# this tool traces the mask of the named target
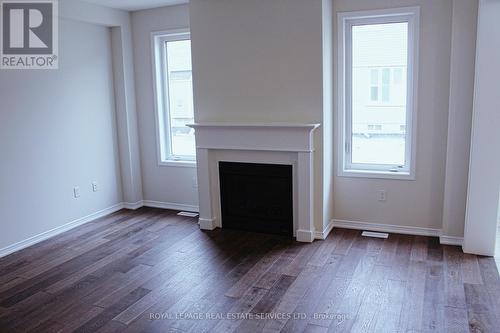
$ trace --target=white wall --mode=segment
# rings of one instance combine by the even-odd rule
[[[10,245],[121,202],[122,196],[116,134],[110,35],[109,28],[63,19],[60,22],[60,66],[59,70],[21,71],[0,71],[0,150],[1,154],[0,173],[0,219],[2,226],[0,237],[0,249]],[[81,198],[73,199],[73,186],[80,186]],[[91,184],[93,180],[99,182],[99,191],[93,194]]]
[[[142,181],[140,163],[135,93],[135,80],[134,76],[130,12],[104,7],[78,0],[59,1],[59,10],[60,16],[72,20],[94,24],[111,28],[111,41],[114,87],[118,141],[123,199],[128,208],[142,204]]]
[[[452,38],[450,72],[450,82],[448,130],[445,187],[443,213],[443,234],[452,237],[463,237],[465,218],[470,145],[470,140],[474,83],[475,60],[478,0],[453,0]]]
[[[464,131],[466,146],[471,81],[463,78],[470,75],[474,5],[464,0],[336,0],[332,3],[328,0],[192,0],[189,6],[185,5],[133,12],[131,30],[127,13],[78,2],[61,2],[61,13],[75,20],[63,20],[61,24],[61,69],[57,71],[0,72],[0,150],[2,157],[0,168],[0,221],[10,221],[0,237],[1,248],[125,200],[130,202],[144,200],[197,206],[197,192],[192,183],[197,172],[194,168],[158,167],[151,58],[150,32],[189,27],[190,13],[193,44],[193,67],[196,121],[282,121],[323,123],[316,137],[318,144],[315,175],[315,227],[323,230],[330,218],[440,229],[443,224],[449,235],[461,236],[463,207],[454,204],[456,198],[463,200],[463,167],[458,170],[452,167],[454,163],[465,163],[466,149],[452,139]],[[331,54],[336,58],[335,37],[331,28],[336,26],[336,12],[421,5],[420,60],[418,107],[417,181],[355,179],[337,177],[332,165],[334,126],[331,93],[337,85],[332,81]],[[388,200],[384,203],[377,202],[375,193],[380,189],[388,190]],[[72,199],[72,187],[79,184],[83,195],[79,200]],[[100,183],[100,193],[91,193],[89,185],[94,179]],[[107,27],[75,22],[79,20],[113,27],[111,37]],[[134,50],[133,74],[130,38],[132,33]],[[12,98],[21,92],[30,99]],[[88,64],[83,72],[81,64]],[[486,5],[495,6],[491,0]]]
[[[442,226],[443,197],[444,189],[447,132],[450,58],[452,6],[452,0],[429,1],[425,0],[335,0],[333,8],[334,21],[336,21],[337,12],[409,6],[421,6],[420,36],[419,79],[417,104],[418,110],[416,180],[412,181],[335,177],[333,185],[334,203],[334,217],[338,220],[356,221],[438,229]],[[387,202],[377,202],[376,190],[387,190]],[[334,55],[337,56],[336,46]]]
[[[443,213],[446,221],[444,231],[447,235],[461,237],[463,228],[463,205],[466,188],[463,180],[467,162],[467,133],[470,128],[470,112],[472,86],[470,78],[473,66],[474,33],[476,18],[475,1],[453,0],[430,1],[422,0],[335,0],[330,11],[331,1],[266,1],[192,0],[190,4],[191,27],[193,43],[193,66],[196,121],[266,121],[321,122],[322,126],[318,140],[324,141],[318,152],[315,186],[315,224],[317,229],[324,227],[332,217],[336,220],[388,224],[437,230],[443,229]],[[418,101],[418,117],[416,181],[409,181],[337,177],[331,159],[336,157],[335,145],[330,141],[336,134],[334,116],[328,113],[331,91],[336,92],[336,33],[332,34],[330,26],[336,27],[337,12],[389,8],[403,6],[421,6]],[[329,60],[328,38],[333,46],[333,88],[327,77],[332,75]],[[387,202],[377,202],[376,191],[387,190]],[[447,198],[444,215],[445,194],[445,180],[447,185]],[[450,115],[450,137],[448,137],[449,109]],[[450,175],[446,176],[446,158]],[[455,163],[460,164],[460,168],[452,168]]]
[[[333,8],[333,0],[322,0],[323,46],[323,121],[322,125],[323,135],[323,225],[324,230],[333,219],[333,194],[334,190],[333,186],[334,170],[334,147],[333,149],[335,131],[334,130],[335,123],[334,118],[334,105],[333,94],[334,90],[333,81],[333,67],[334,63],[333,46],[333,35],[335,31],[333,27],[333,18],[332,14]]]
[[[132,12],[132,26],[134,49],[134,64],[135,70],[137,107],[140,141],[142,178],[144,199],[158,202],[180,204],[191,206],[198,206],[197,188],[193,188],[193,180],[196,176],[196,169],[192,167],[159,166],[157,155],[157,150],[155,118],[155,107],[152,71],[151,40],[151,31],[164,31],[183,28],[189,28],[189,13],[187,5],[180,5]]]
[[[500,97],[498,80],[500,76],[500,40],[497,36],[500,36],[500,0],[480,0],[477,33],[477,42],[474,105],[472,129],[472,137],[470,157],[469,177],[464,248],[464,252],[487,255],[494,255],[496,238],[500,187],[500,151],[498,147],[500,140]]]
[[[275,0],[271,1],[255,0],[191,0],[190,7],[195,108],[195,119],[199,122],[219,121],[224,122],[238,121],[259,122],[286,122],[323,123],[323,61],[322,0]],[[315,164],[315,180],[314,184],[315,204],[315,225],[318,231],[323,231],[323,194],[322,175],[323,163],[322,128],[316,134],[317,146]]]

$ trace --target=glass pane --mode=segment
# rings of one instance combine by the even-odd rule
[[[395,68],[393,74],[393,78],[395,86],[396,85],[398,85],[402,83],[402,69],[400,68]]]
[[[378,99],[378,87],[376,86],[372,87],[371,88],[371,93],[370,91],[371,96],[371,100],[373,101],[377,101]]]
[[[376,86],[378,86],[378,70],[376,69],[372,69],[371,72],[371,85]]]
[[[390,69],[386,68],[385,67],[382,71],[382,100],[383,102],[387,102],[389,101],[390,87]]]
[[[386,68],[385,67],[382,71],[382,84],[385,85],[389,85],[390,81],[390,69]]]
[[[352,163],[359,164],[405,165],[406,86],[407,66],[407,49],[408,23],[399,23],[352,26],[352,154]],[[381,70],[381,99],[383,103],[373,104],[375,92],[373,85],[375,71]],[[392,68],[400,69],[402,78],[398,85],[389,79]]]
[[[191,55],[191,44],[190,40],[166,42],[167,54],[168,82],[169,112],[171,154],[175,156],[195,156],[195,142],[194,131],[185,124],[194,122],[192,82]]]

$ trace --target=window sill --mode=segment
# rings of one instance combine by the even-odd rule
[[[166,167],[184,167],[195,168],[198,166],[197,165],[196,161],[183,161],[171,160],[167,160],[165,161],[161,161],[159,164],[159,166]]]
[[[406,172],[396,172],[382,171],[364,170],[360,170],[351,169],[339,171],[338,177],[366,178],[380,179],[403,180],[407,180],[412,181],[416,179],[414,173]]]

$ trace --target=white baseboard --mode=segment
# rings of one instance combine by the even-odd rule
[[[198,212],[198,207],[189,205],[144,200],[132,203],[123,202],[75,220],[50,230],[0,249],[0,258],[33,245],[79,226],[97,219],[113,213],[122,209],[128,209],[135,210],[144,206],[158,208],[194,212]]]
[[[21,241],[0,249],[0,258],[10,254],[28,247],[69,230],[102,217],[108,215],[125,208],[124,203],[120,203],[115,205],[72,221],[63,225],[50,230],[39,234]]]
[[[402,226],[386,224],[363,222],[357,221],[337,220],[333,220],[333,226],[341,228],[372,231],[391,233],[394,233],[425,236],[438,237],[441,235],[441,229],[426,228],[409,226]]]
[[[199,221],[199,223],[200,229],[205,230],[214,230],[216,227],[215,223],[215,219],[210,219],[202,218],[200,217],[198,221]]]
[[[183,211],[195,212],[199,212],[199,206],[189,205],[176,203],[162,202],[149,200],[145,200],[141,202],[143,206],[157,208],[176,210]]]
[[[326,227],[323,231],[315,231],[314,236],[315,239],[319,239],[322,240],[326,239],[329,234],[333,228],[334,226],[334,220],[330,221]]]
[[[199,208],[198,206],[182,204],[176,203],[164,202],[149,200],[143,200],[133,203],[123,203],[124,208],[134,210],[138,209],[142,207],[146,207],[166,209],[183,211],[194,212],[199,212]]]
[[[440,238],[440,244],[447,245],[451,245],[462,246],[463,244],[463,237],[457,237],[441,235]]]
[[[300,229],[296,231],[296,241],[301,242],[305,242],[309,243],[314,241],[313,240],[315,239],[315,236],[313,232],[309,230],[300,230]]]
[[[131,203],[120,203],[81,218],[75,220],[53,229],[0,249],[0,258],[33,245],[47,239],[84,224],[113,213],[122,209],[137,209],[144,206],[149,207],[195,212],[199,211],[198,206],[147,200]],[[441,244],[462,246],[464,238],[441,235],[441,229],[426,228],[409,226],[403,226],[356,221],[340,220],[332,220],[323,231],[317,231],[312,235],[314,239],[325,239],[334,227],[350,229],[363,230],[393,233],[439,237]],[[212,230],[215,226],[213,220],[208,220],[200,219],[200,226],[204,229]],[[310,238],[308,234],[308,237],[301,237],[305,240]]]
[[[123,208],[127,209],[134,210],[138,209],[144,206],[142,199],[141,201],[140,201],[133,203],[124,202],[123,204]]]

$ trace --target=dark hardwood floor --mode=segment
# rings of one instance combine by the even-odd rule
[[[262,332],[500,332],[500,280],[494,259],[463,254],[460,248],[440,245],[438,239],[418,236],[392,235],[386,240],[361,237],[359,231],[334,229],[328,239],[307,244],[298,243],[282,237],[229,230],[200,231],[195,219],[177,216],[175,211],[141,209],[133,212],[125,210],[80,227],[0,260],[0,332]]]

